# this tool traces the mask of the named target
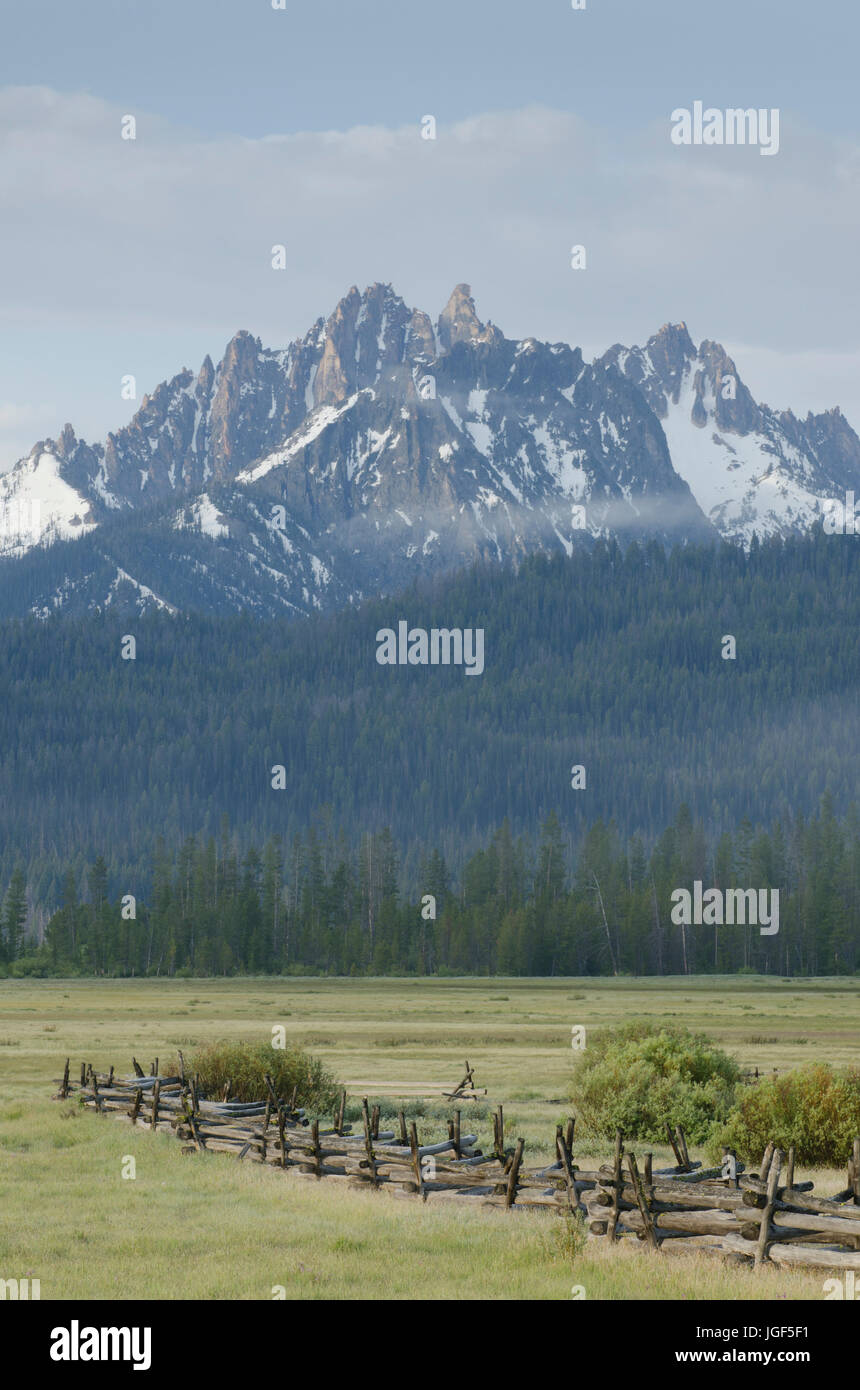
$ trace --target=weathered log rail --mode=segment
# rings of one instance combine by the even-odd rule
[[[811,1196],[812,1183],[794,1182],[795,1150],[785,1155],[769,1143],[758,1172],[750,1174],[730,1155],[724,1168],[704,1169],[690,1158],[682,1128],[667,1132],[677,1165],[654,1171],[651,1153],[643,1155],[643,1169],[617,1133],[614,1161],[589,1172],[573,1162],[574,1118],[556,1127],[554,1161],[536,1170],[523,1166],[524,1139],[506,1147],[503,1107],[495,1111],[492,1149],[484,1153],[475,1134],[461,1133],[459,1109],[448,1123],[448,1139],[419,1145],[416,1125],[399,1112],[397,1130],[381,1130],[379,1108],[363,1100],[360,1132],[344,1122],[346,1094],[342,1094],[332,1126],[325,1128],[296,1105],[296,1091],[288,1098],[277,1095],[270,1077],[266,1079],[268,1097],[255,1102],[229,1101],[229,1086],[220,1101],[200,1095],[198,1078],[186,1078],[181,1057],[181,1076],[159,1076],[157,1058],[148,1077],[135,1060],[133,1076],[121,1077],[82,1065],[79,1085],[71,1082],[68,1060],[56,1097],[79,1096],[85,1105],[130,1123],[177,1136],[185,1153],[215,1152],[289,1169],[305,1179],[335,1181],[432,1203],[469,1202],[511,1210],[542,1209],[583,1217],[589,1239],[639,1240],[666,1254],[703,1249],[737,1262],[860,1271],[860,1136],[854,1142],[845,1189],[829,1200]]]

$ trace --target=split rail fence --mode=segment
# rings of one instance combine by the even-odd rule
[[[463,1201],[516,1210],[542,1208],[583,1217],[590,1238],[638,1240],[667,1254],[703,1249],[737,1262],[860,1271],[860,1137],[854,1140],[845,1189],[829,1199],[812,1196],[813,1183],[794,1181],[795,1153],[767,1145],[759,1173],[749,1173],[729,1154],[723,1168],[706,1169],[690,1160],[682,1128],[666,1132],[677,1163],[672,1168],[653,1170],[651,1153],[643,1154],[642,1169],[618,1132],[613,1161],[593,1170],[579,1169],[573,1160],[574,1118],[556,1127],[554,1162],[536,1169],[523,1166],[524,1139],[506,1148],[503,1106],[495,1111],[492,1149],[484,1153],[475,1134],[462,1133],[459,1110],[448,1123],[448,1139],[420,1145],[416,1125],[399,1112],[396,1130],[380,1130],[380,1109],[363,1100],[361,1132],[344,1123],[346,1092],[342,1093],[331,1127],[324,1128],[296,1105],[297,1095],[279,1096],[267,1076],[267,1098],[254,1102],[230,1101],[228,1087],[219,1101],[201,1095],[197,1078],[186,1077],[180,1054],[181,1076],[159,1076],[157,1058],[148,1076],[134,1059],[134,1076],[119,1077],[82,1064],[79,1085],[71,1082],[68,1059],[57,1098],[78,1095],[87,1106],[152,1130],[172,1133],[183,1142],[183,1152],[232,1152],[238,1159],[267,1163],[312,1180],[327,1180],[436,1203]]]

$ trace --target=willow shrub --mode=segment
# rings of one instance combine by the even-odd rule
[[[231,1083],[231,1099],[249,1101],[266,1099],[268,1095],[265,1079],[267,1072],[271,1077],[277,1094],[288,1099],[297,1086],[297,1104],[316,1114],[328,1114],[334,1110],[340,1095],[339,1083],[318,1059],[296,1047],[277,1049],[267,1043],[231,1042],[218,1041],[202,1047],[186,1058],[186,1071],[199,1074],[201,1091],[210,1099],[219,1099],[227,1082]]]
[[[689,1141],[702,1144],[713,1138],[717,1126],[725,1121],[733,1105],[740,1072],[736,1062],[703,1035],[695,1034],[680,1026],[632,1023],[591,1036],[575,1067],[571,1099],[583,1129],[596,1137],[611,1140],[619,1128],[626,1138],[665,1143],[665,1125],[682,1126]]]
[[[794,1144],[797,1162],[812,1166],[844,1166],[851,1155],[854,1137],[860,1134],[860,1069],[837,1070],[827,1064],[816,1063],[740,1089],[736,1105],[720,1133],[720,1141],[733,1147],[746,1160],[758,1160],[770,1140],[785,1152]]]

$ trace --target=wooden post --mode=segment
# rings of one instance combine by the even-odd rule
[[[775,1147],[773,1142],[769,1142],[765,1149],[762,1161],[761,1169],[759,1177],[762,1182],[767,1182]]]
[[[455,1157],[460,1160],[461,1154],[461,1113],[459,1109],[454,1113],[454,1137]]]
[[[69,1093],[69,1081],[70,1059],[66,1058],[64,1072],[61,1090],[61,1098],[66,1098]]]
[[[184,1059],[182,1051],[178,1050],[178,1056],[180,1071],[180,1080],[184,1086],[186,1080]]]
[[[102,1109],[102,1103],[99,1092],[97,1077],[95,1071],[92,1071],[92,1082],[93,1096],[97,1112]]]
[[[676,1137],[673,1133],[670,1125],[667,1120],[665,1128],[666,1130],[667,1138],[672,1149],[676,1160],[676,1167],[682,1170],[684,1166],[682,1157],[678,1145]]]
[[[82,1089],[85,1086],[86,1082],[86,1064],[82,1062],[81,1066],[80,1077],[80,1085]]]
[[[370,1179],[374,1187],[378,1187],[378,1179],[372,1141],[371,1129],[367,1098],[365,1096],[362,1101],[362,1114],[364,1130],[366,1155],[369,1162]]]
[[[319,1180],[322,1176],[322,1158],[319,1139],[319,1122],[316,1118],[311,1125],[311,1134],[314,1151],[314,1164],[316,1176]]]
[[[659,1245],[652,1218],[634,1154],[630,1152],[627,1156],[630,1174],[636,1197],[637,1202],[644,1226],[646,1239],[653,1249],[658,1249]]]
[[[788,1152],[786,1174],[784,1186],[790,1189],[794,1186],[795,1157],[796,1151],[794,1145],[790,1145]]]
[[[616,1134],[614,1165],[614,1182],[612,1198],[612,1208],[607,1231],[610,1241],[616,1241],[616,1232],[619,1215],[619,1210],[622,1180],[622,1159],[624,1151],[622,1130],[617,1129]],[[667,1130],[671,1135],[671,1132],[667,1123]]]
[[[183,1092],[181,1096],[181,1104],[192,1135],[196,1148],[200,1153],[203,1149],[203,1145],[197,1127],[196,1121],[193,1112],[189,1106],[188,1096],[188,1092]]]
[[[512,1164],[508,1174],[505,1202],[506,1209],[510,1208],[515,1201],[518,1175],[524,1148],[524,1138],[518,1138]]]
[[[574,1141],[575,1121],[575,1117],[569,1117],[566,1124],[565,1141],[565,1145],[568,1151],[568,1155],[572,1157],[572,1150]]]
[[[497,1108],[494,1118],[495,1150],[496,1157],[503,1161],[505,1157],[504,1136],[504,1123],[503,1108],[501,1104]]]
[[[335,1130],[338,1135],[342,1135],[344,1130],[344,1121],[346,1101],[346,1090],[342,1091],[335,1121]]]
[[[132,1125],[136,1125],[138,1116],[141,1107],[143,1091],[138,1087],[135,1094],[133,1105],[129,1113]]]
[[[412,1121],[410,1127],[410,1145],[413,1167],[415,1174],[415,1178],[422,1201],[426,1201],[426,1194],[422,1172],[416,1123]]]
[[[653,1179],[653,1171],[652,1167],[653,1161],[653,1153],[646,1153],[644,1157],[644,1181],[647,1186],[651,1186]]]
[[[151,1130],[155,1130],[157,1124],[160,1089],[160,1081],[156,1080],[153,1092],[151,1119],[150,1126]]]
[[[114,1068],[113,1064],[110,1068],[108,1080],[108,1087],[113,1087],[114,1072]]]
[[[278,1116],[278,1127],[280,1150],[280,1166],[285,1169],[287,1165],[286,1153],[285,1128],[286,1113],[283,1106],[279,1105],[277,1114]]]
[[[153,1064],[152,1076],[156,1078],[159,1074],[159,1059],[160,1058],[156,1057]]]
[[[142,1068],[135,1057],[132,1058],[134,1072],[137,1077],[143,1077],[145,1074]]]
[[[761,1223],[755,1257],[755,1268],[759,1268],[766,1259],[770,1225],[775,1203],[777,1188],[783,1156],[779,1149],[774,1149],[771,1144],[772,1153],[769,1160],[767,1195],[766,1204],[761,1214]]]
[[[566,1181],[569,1209],[573,1210],[575,1206],[575,1192],[573,1175],[569,1152],[562,1132],[562,1128],[559,1124],[556,1135],[556,1148],[558,1156]]]
[[[374,1140],[378,1138],[380,1117],[380,1107],[378,1104],[373,1107],[371,1114],[371,1128],[372,1136]]]

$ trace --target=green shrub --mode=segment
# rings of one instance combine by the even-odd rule
[[[689,1141],[704,1143],[730,1112],[740,1074],[738,1064],[703,1035],[697,1035],[682,1026],[633,1023],[600,1033],[589,1042],[575,1068],[571,1098],[584,1130],[602,1139],[612,1139],[618,1127],[626,1137],[665,1143],[665,1124],[682,1125]]]
[[[208,1098],[219,1099],[227,1082],[232,1083],[231,1099],[249,1101],[266,1099],[268,1095],[265,1079],[267,1073],[271,1076],[277,1095],[290,1098],[294,1087],[298,1087],[297,1104],[316,1114],[330,1114],[339,1100],[341,1087],[320,1061],[298,1048],[276,1049],[267,1043],[231,1042],[220,1041],[204,1046],[185,1059],[187,1071],[199,1074],[202,1092]],[[170,1063],[170,1073],[178,1073],[179,1062],[177,1058]]]
[[[825,1063],[808,1065],[784,1075],[753,1084],[739,1091],[737,1102],[719,1136],[720,1142],[734,1147],[740,1156],[748,1160],[758,1160],[770,1140],[785,1152],[794,1143],[797,1162],[815,1166],[843,1166],[851,1154],[854,1137],[860,1133],[860,1070],[855,1068],[839,1072]]]

